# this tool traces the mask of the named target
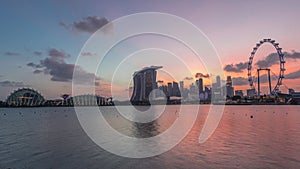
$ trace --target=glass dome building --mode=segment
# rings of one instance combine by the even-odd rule
[[[23,89],[19,89],[11,93],[8,97],[6,101],[6,104],[9,106],[15,106],[17,107],[22,106],[26,107],[39,106],[43,105],[43,104],[45,101],[44,97],[38,92],[32,89],[28,88],[21,88]]]
[[[87,94],[83,95],[80,95],[72,97],[66,100],[68,105],[81,106],[99,106],[112,105],[112,98],[107,98],[96,95]]]

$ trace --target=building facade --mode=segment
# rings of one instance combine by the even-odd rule
[[[28,107],[37,106],[41,106],[44,104],[45,100],[43,96],[38,92],[32,89],[28,88],[21,88],[23,89],[19,89],[10,94],[7,99],[6,102],[8,106],[19,107]]]
[[[153,89],[157,89],[157,85],[156,81],[157,71],[155,70],[162,68],[162,66],[152,66],[150,67],[146,67],[141,70],[134,73],[133,76],[133,80],[134,84],[133,91],[131,98],[131,102],[145,102],[149,101],[149,97]],[[152,96],[150,97],[156,97],[154,96],[156,95]]]

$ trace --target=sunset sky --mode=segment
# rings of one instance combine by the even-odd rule
[[[0,7],[0,18],[2,22],[0,28],[0,55],[1,59],[0,74],[0,100],[4,100],[14,89],[25,87],[33,88],[39,91],[47,98],[58,98],[62,94],[72,92],[72,74],[77,57],[85,43],[96,30],[106,24],[126,15],[143,12],[159,12],[172,14],[188,20],[199,28],[209,39],[215,47],[220,57],[225,75],[233,76],[235,89],[247,89],[247,73],[245,65],[248,61],[251,52],[256,43],[265,38],[270,38],[276,40],[286,55],[286,77],[283,81],[284,85],[282,89],[285,93],[287,87],[300,91],[300,70],[299,66],[300,60],[300,35],[299,31],[300,1],[296,0],[278,1],[267,0],[247,1],[236,0],[216,1],[180,1],[167,0],[163,2],[159,0],[147,1],[112,1],[83,1],[76,0],[72,1],[56,0],[43,1],[35,0],[2,0]],[[175,72],[177,70],[176,61],[168,58],[170,53],[158,51],[154,59],[146,51],[137,54],[134,59],[126,61],[130,68],[123,72],[120,65],[119,75],[120,85],[116,86],[122,95],[128,93],[128,77],[131,77],[135,70],[152,65],[161,65],[167,67]],[[110,87],[110,81],[107,77],[112,75],[108,72],[113,72],[114,61],[118,59],[120,52],[112,52],[104,64],[99,67],[103,73],[95,74],[82,66],[82,73],[87,77],[97,77],[99,84],[97,88],[97,94],[108,95],[107,91]],[[265,44],[260,48],[254,58],[254,62],[259,64],[254,64],[254,70],[260,67],[270,67],[273,73],[278,74],[278,56],[272,53],[277,51],[270,45]],[[187,87],[196,80],[194,73],[207,73],[203,65],[187,60],[192,73],[177,72],[175,80],[184,80]],[[166,39],[148,36],[146,38],[148,42],[146,46],[160,47],[157,44],[169,44],[164,47],[175,53],[180,53],[188,58],[190,54],[180,49],[176,43]],[[143,48],[145,44],[143,42],[145,37],[136,37],[119,46],[126,55]],[[95,53],[86,50],[82,55],[87,59],[86,63],[92,62]],[[171,81],[174,80],[162,71],[158,71],[158,80]],[[112,27],[103,33],[113,35],[116,28]],[[217,74],[210,74],[213,83]],[[210,79],[205,79],[205,84],[209,86]],[[126,79],[122,83],[122,77]]]

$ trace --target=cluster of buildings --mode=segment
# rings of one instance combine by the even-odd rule
[[[178,100],[186,102],[210,103],[212,99],[217,100],[223,100],[234,96],[234,88],[232,82],[231,76],[227,76],[226,85],[224,86],[222,85],[220,76],[216,76],[216,83],[213,84],[211,88],[204,86],[202,77],[198,79],[187,88],[185,88],[184,81],[176,82],[175,81],[160,85],[156,80],[157,70],[163,67],[159,66],[152,66],[150,67],[146,67],[138,71],[133,74],[133,81],[134,83],[132,96],[130,100],[132,104],[146,104],[153,100],[161,100],[165,99],[170,102]],[[240,95],[244,95],[242,91],[235,92]]]
[[[172,82],[168,82],[167,85],[162,84],[162,85],[158,87],[158,93],[156,96],[160,97],[165,95],[168,100],[177,99],[180,97],[181,100],[184,101],[195,101],[210,102],[211,98],[211,89],[203,86],[203,80],[204,79],[200,78],[197,80],[188,87],[190,88],[185,88],[184,81],[180,81],[179,83],[174,81]]]
[[[156,78],[158,69],[163,68],[160,66],[150,66],[134,73],[133,78],[134,85],[132,95],[130,101],[132,104],[139,105],[145,105],[150,104],[151,101],[158,104],[167,102],[167,104],[192,103],[201,103],[222,102],[238,104],[300,104],[300,92],[296,92],[292,89],[289,89],[289,94],[278,93],[275,95],[258,95],[254,88],[248,90],[245,96],[242,90],[234,90],[234,88],[231,76],[228,75],[225,82],[221,80],[220,76],[216,76],[215,82],[210,86],[204,86],[202,78],[197,79],[194,83],[190,84],[188,89],[185,86],[184,81],[176,82],[169,82],[165,84],[157,82]],[[47,100],[37,91],[29,88],[23,88],[15,91],[10,94],[5,101],[0,101],[0,107],[26,107],[49,106],[106,106],[115,105],[111,97],[108,98],[97,95],[89,95],[91,94],[75,96],[63,95],[61,99]]]
[[[134,84],[132,96],[130,100],[132,104],[141,105],[148,104],[152,101],[156,101],[159,103],[160,100],[167,100],[167,103],[202,103],[220,102],[224,102],[228,104],[300,104],[300,92],[296,92],[290,88],[289,94],[283,94],[279,93],[276,95],[258,95],[255,88],[248,89],[245,95],[242,90],[234,90],[234,88],[231,76],[227,76],[226,80],[222,82],[220,76],[216,76],[216,82],[209,86],[204,86],[202,77],[198,79],[187,88],[185,88],[184,81],[176,82],[175,81],[160,85],[156,80],[157,69],[163,68],[160,66],[150,66],[138,71],[133,74]]]

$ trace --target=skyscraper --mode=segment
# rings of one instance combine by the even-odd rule
[[[227,76],[226,85],[226,96],[233,97],[234,95],[234,89],[232,85],[232,81],[231,76]]]
[[[216,87],[219,88],[221,87],[221,83],[220,76],[218,74],[216,77]]]
[[[180,97],[180,92],[179,87],[177,82],[173,81],[173,85],[172,96],[175,96]]]
[[[231,76],[227,76],[226,85],[227,86],[231,86],[232,88],[232,81]]]
[[[167,93],[168,91],[167,96],[172,96],[173,92],[173,87],[171,82],[169,82],[167,86]]]
[[[217,77],[216,75],[216,83],[214,83],[212,84],[212,88],[211,95],[212,93],[212,98],[216,100],[222,99],[221,86],[221,82],[219,74]]]
[[[236,96],[244,97],[242,96],[244,95],[242,90],[236,90],[235,93]]]
[[[199,93],[202,93],[203,91],[203,79],[201,78],[199,78],[199,82],[197,83],[199,83],[198,87],[199,89]]]
[[[149,67],[146,67],[141,70],[134,73],[133,76],[134,85],[133,92],[131,97],[131,101],[133,102],[142,101],[149,101],[149,96],[152,90],[157,88],[156,79],[157,71],[155,70],[162,68],[161,66],[153,66]]]
[[[180,81],[180,88],[181,96],[184,90],[184,81]]]

